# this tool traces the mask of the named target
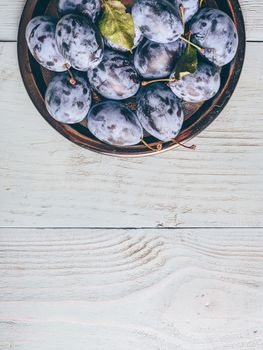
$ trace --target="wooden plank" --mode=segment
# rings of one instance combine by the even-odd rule
[[[113,350],[127,349],[152,350],[219,350],[223,349],[240,350],[261,350],[263,346],[262,318],[263,314],[263,229],[247,229],[143,230],[2,230],[0,232],[0,349],[70,350],[76,347],[80,349]]]
[[[17,40],[18,27],[20,19],[24,6],[26,2],[25,0],[14,0],[10,1],[6,0],[1,0],[0,5],[0,41],[13,41]]]
[[[263,87],[263,44],[249,43],[244,71],[240,83],[231,101],[220,117],[199,137],[193,141],[199,146],[196,152],[178,149],[159,156],[141,159],[118,159],[98,155],[82,149],[70,143],[54,131],[38,114],[29,99],[22,84],[15,58],[15,43],[1,43],[0,48],[0,81],[1,139],[0,166],[1,170],[0,193],[0,226],[42,226],[118,227],[233,226],[263,226],[263,209],[262,205],[263,193],[263,109],[261,92]]]
[[[8,41],[17,39],[17,35],[18,25],[20,18],[25,2],[25,0],[1,0],[0,5],[0,40]],[[246,24],[247,34],[247,40],[263,40],[263,25],[262,21],[263,15],[263,2],[259,0],[239,0],[242,9]]]

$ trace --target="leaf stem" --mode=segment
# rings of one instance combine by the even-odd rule
[[[181,36],[181,39],[190,45],[194,47],[201,52],[205,51],[204,50],[204,49],[198,46],[187,39],[185,37]]]
[[[141,84],[142,86],[146,86],[153,83],[162,82],[172,82],[176,81],[176,78],[163,78],[165,79],[160,79],[148,81],[142,81]]]

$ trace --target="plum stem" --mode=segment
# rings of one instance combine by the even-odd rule
[[[151,147],[143,138],[141,138],[141,142],[149,149],[152,151],[157,152],[157,151],[161,151],[162,149],[162,144],[158,144],[156,148]]]
[[[179,7],[180,13],[182,20],[183,27],[185,27],[185,10],[183,5],[181,4]]]
[[[146,86],[153,83],[164,82],[175,82],[176,80],[176,78],[163,78],[165,79],[160,79],[148,81],[142,81],[141,84],[142,86]]]
[[[200,0],[199,7],[200,5],[200,9],[201,8],[203,4],[203,0]]]
[[[189,41],[190,39],[192,33],[193,32],[189,31],[183,35],[188,38]]]
[[[70,81],[69,79],[70,84],[75,85],[76,85],[77,82],[72,72],[71,71],[69,66],[67,65],[69,64],[64,64],[64,66],[66,69],[70,77]]]
[[[181,39],[190,45],[194,47],[201,52],[205,51],[204,50],[204,49],[198,46],[187,39],[185,37],[181,36]]]
[[[188,149],[195,150],[197,146],[194,144],[190,146],[185,145],[180,142],[175,138],[171,140],[173,141],[172,142],[184,148]]]

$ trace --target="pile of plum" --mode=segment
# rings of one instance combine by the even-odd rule
[[[218,9],[203,7],[199,0],[135,0],[127,11],[131,14],[134,26],[134,45],[130,52],[123,46],[102,35],[97,25],[102,15],[105,2],[113,0],[58,0],[57,8],[60,19],[47,16],[40,16],[32,19],[28,24],[26,31],[26,40],[31,53],[38,63],[49,70],[57,72],[51,80],[47,88],[45,99],[47,110],[53,118],[62,123],[72,124],[87,120],[87,126],[91,133],[101,141],[119,147],[135,145],[143,141],[144,130],[162,142],[174,141],[181,130],[184,119],[182,101],[197,103],[211,99],[219,92],[221,67],[232,61],[236,53],[238,45],[238,37],[235,25],[227,14]],[[198,59],[198,63],[194,72],[188,72],[174,80],[174,71],[179,60],[189,47],[196,49]],[[132,97],[136,98],[136,109],[128,107],[127,100]],[[93,101],[94,93],[103,98],[99,101]]]

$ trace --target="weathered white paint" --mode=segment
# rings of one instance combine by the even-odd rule
[[[143,350],[220,350],[224,349],[239,350],[260,350],[263,346],[262,318],[263,314],[263,230],[256,229],[206,230],[199,229],[157,230],[16,230],[1,229],[0,234],[0,281],[0,349],[70,350],[74,348],[102,350],[136,349]]]
[[[136,230],[37,229],[0,229],[0,350],[14,349],[63,350],[124,350],[261,350],[263,346],[262,320],[263,316],[263,229],[218,229]],[[263,107],[262,103],[263,81],[263,43],[248,43],[245,69],[239,85],[230,103],[220,117],[199,137],[193,141],[199,146],[195,153],[179,149],[157,157],[133,160],[115,159],[97,155],[70,144],[49,127],[33,107],[21,82],[16,61],[16,43],[0,43],[0,100],[1,122],[0,157],[0,226],[120,226],[263,226],[263,140]],[[0,1],[0,41],[16,40],[17,27],[24,0]],[[263,40],[263,3],[258,0],[241,0],[247,26],[248,40]]]
[[[57,226],[114,227],[197,226],[263,226],[263,176],[263,115],[262,108],[263,70],[263,44],[249,43],[246,61],[242,77],[234,95],[222,114],[207,130],[194,140],[198,147],[195,152],[180,149],[158,156],[141,159],[117,159],[98,155],[71,144],[50,127],[37,112],[26,93],[17,67],[15,43],[1,43],[0,48],[0,79],[1,141],[0,164],[1,172],[0,195],[0,226]]]

